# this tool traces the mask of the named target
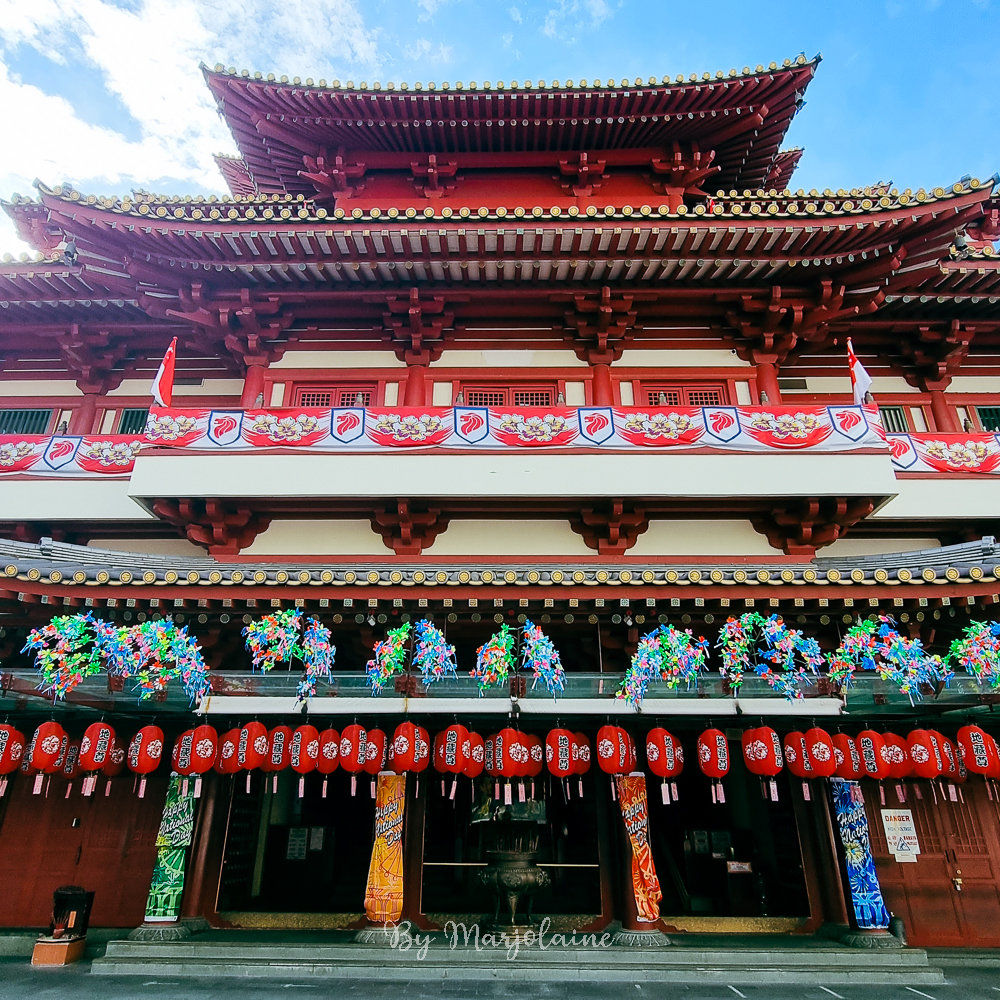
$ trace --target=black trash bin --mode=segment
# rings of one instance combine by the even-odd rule
[[[53,895],[53,908],[50,935],[61,937],[81,937],[86,935],[95,893],[78,886],[63,886],[56,889]]]

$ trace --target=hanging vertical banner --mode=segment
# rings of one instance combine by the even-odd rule
[[[195,801],[193,795],[182,795],[182,783],[186,786],[187,780],[176,774],[171,776],[156,842],[157,856],[150,887],[144,920],[148,922],[170,922],[179,920],[184,883],[187,849],[191,844],[193,833]]]
[[[632,883],[639,921],[652,923],[659,919],[659,905],[662,895],[655,869],[649,841],[648,808],[645,775],[641,773],[615,776],[622,817],[632,846]]]
[[[862,929],[887,929],[889,924],[889,915],[885,905],[870,849],[869,828],[861,786],[858,782],[834,777],[830,779],[831,792],[848,878],[850,895],[857,926]]]
[[[365,898],[365,909],[369,922],[381,924],[397,922],[401,918],[403,898],[403,867],[402,844],[406,776],[383,772],[378,775],[375,814],[375,834]]]

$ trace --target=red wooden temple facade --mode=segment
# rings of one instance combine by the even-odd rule
[[[541,738],[561,720],[590,739],[610,719],[643,740],[658,721],[688,750],[677,801],[665,806],[651,783],[649,837],[663,895],[658,923],[637,922],[627,837],[604,776],[595,766],[567,796],[540,777],[538,811],[524,803],[553,883],[535,907],[567,927],[804,933],[856,923],[830,796],[781,773],[767,802],[737,761],[722,805],[695,764],[695,738],[714,721],[737,756],[747,726],[838,731],[937,729],[949,737],[972,720],[1000,737],[991,712],[997,695],[965,675],[914,702],[870,675],[848,693],[822,678],[791,703],[749,680],[736,697],[715,671],[696,692],[651,691],[640,716],[613,696],[642,635],[666,622],[714,639],[729,615],[776,613],[832,651],[852,623],[880,613],[941,654],[971,621],[996,620],[1000,574],[1000,210],[995,177],[909,191],[882,182],[854,190],[794,190],[799,151],[781,145],[818,65],[801,57],[781,64],[664,80],[402,86],[266,78],[219,67],[204,74],[241,154],[217,159],[231,194],[220,197],[92,196],[58,184],[3,205],[36,256],[0,263],[0,664],[3,708],[25,734],[53,715],[75,737],[103,713],[123,738],[154,721],[172,741],[198,721],[183,694],[138,704],[130,688],[89,681],[55,707],[40,696],[24,643],[29,630],[77,609],[119,624],[168,619],[187,626],[203,648],[213,687],[196,711],[220,732],[251,720],[299,725],[294,676],[254,675],[239,630],[271,610],[300,608],[332,630],[337,670],[308,703],[308,716],[339,729],[356,719],[390,733],[407,717],[436,733],[456,717],[485,736],[514,720]],[[207,774],[195,812],[180,914],[224,927],[362,927],[374,810],[365,782],[353,798],[342,770],[322,796],[313,773],[300,796],[293,776]],[[0,803],[0,925],[45,925],[53,887],[69,882],[97,889],[92,923],[133,927],[143,922],[168,778],[164,763],[140,800],[126,774],[88,798],[62,780],[16,776]],[[973,775],[966,784],[862,782],[880,892],[916,944],[1000,945],[1000,805],[987,783]],[[562,653],[568,684],[559,700],[517,686],[482,700],[467,680],[425,688],[414,679],[371,699],[362,678],[373,644],[395,625],[428,616],[448,632],[462,676],[497,623],[539,622]],[[464,780],[452,800],[431,770],[420,793],[407,781],[402,915],[427,928],[490,906],[476,877],[490,815],[490,788]],[[922,850],[915,864],[897,863],[880,817],[883,793],[912,814]],[[150,411],[149,383],[173,337],[179,354],[171,407]],[[847,337],[873,379],[871,405],[854,406],[846,359]]]

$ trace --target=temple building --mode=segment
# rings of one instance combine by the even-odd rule
[[[96,195],[59,183],[2,205],[35,253],[0,265],[0,701],[8,729],[24,735],[23,758],[0,781],[0,926],[46,928],[59,885],[95,890],[90,926],[138,929],[135,940],[108,949],[105,972],[142,962],[142,937],[198,939],[198,928],[362,932],[404,919],[428,933],[452,920],[515,927],[541,920],[640,948],[706,932],[812,936],[836,944],[1000,946],[1000,759],[994,767],[1000,665],[1000,375],[1000,198],[995,177],[904,191],[885,181],[850,190],[795,190],[800,150],[782,144],[819,64],[802,56],[779,64],[661,79],[389,85],[266,76],[216,65],[203,75],[240,153],[217,158],[227,196]],[[125,760],[78,773],[71,747],[102,722]],[[807,732],[836,753],[837,769],[810,771]],[[343,765],[295,762],[312,733]],[[64,745],[58,768],[32,734],[55,722]],[[62,656],[75,626],[89,660],[83,667]],[[497,888],[516,860],[523,899]],[[872,382],[856,399],[848,356]],[[205,768],[190,763],[200,738],[213,746]],[[752,769],[754,732],[770,765]],[[901,746],[892,776],[877,754]],[[982,766],[963,751],[985,737]],[[164,749],[144,764],[154,730]]]

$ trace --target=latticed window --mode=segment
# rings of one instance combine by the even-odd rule
[[[149,412],[148,408],[127,408],[122,411],[119,421],[118,434],[141,434],[145,429]]]
[[[719,405],[726,403],[726,394],[723,386],[652,384],[643,383],[645,406],[689,406],[693,407]]]
[[[352,385],[317,387],[302,387],[297,390],[294,405],[304,407],[318,408],[330,406],[344,407],[351,406],[371,406],[375,396],[375,387],[369,384]]]
[[[884,429],[888,432],[893,433],[905,433],[909,431],[909,427],[904,408],[901,406],[880,406],[879,410]]]
[[[46,434],[52,413],[52,409],[6,409],[0,411],[0,434],[18,434],[35,435]]]
[[[976,407],[977,414],[984,431],[993,432],[1000,432],[1000,407]]]
[[[550,407],[556,404],[556,392],[553,386],[528,385],[507,387],[493,386],[463,386],[462,391],[465,404],[473,406],[487,406],[496,408],[513,406],[518,407]]]

